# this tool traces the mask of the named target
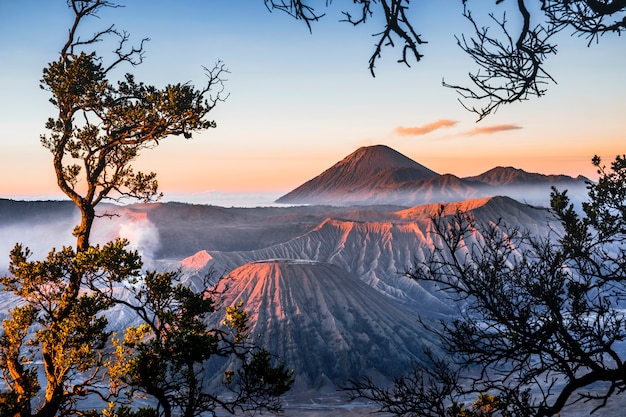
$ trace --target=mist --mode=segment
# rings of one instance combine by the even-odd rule
[[[25,217],[25,213],[20,210],[22,202],[14,202],[15,207],[8,214],[4,211],[0,225],[0,274],[7,274],[11,250],[18,244],[28,248],[31,253],[30,260],[43,260],[52,249],[60,249],[65,246],[75,246],[76,240],[72,233],[73,229],[80,221],[80,216],[76,210],[67,210],[62,214],[46,215],[46,207],[56,203],[46,202],[32,202],[42,206],[37,213],[28,213],[33,216],[29,219],[12,220],[13,218]],[[160,247],[159,235],[156,227],[144,214],[140,216],[132,216],[122,212],[114,217],[102,217],[95,220],[90,241],[92,245],[98,244],[102,245],[117,238],[123,238],[129,241],[129,249],[138,251],[144,260],[153,260],[156,252]]]
[[[61,219],[51,217],[50,221],[40,220],[36,218],[33,220],[20,220],[6,224],[6,216],[2,216],[5,224],[0,225],[0,272],[4,275],[8,270],[10,252],[18,243],[30,250],[32,254],[30,259],[43,259],[54,248],[60,249],[64,246],[75,245],[75,239],[72,235],[72,231],[74,227],[79,221],[78,215],[70,213],[67,218]]]
[[[231,207],[248,208],[259,207],[282,206],[274,202],[284,193],[283,191],[275,192],[268,191],[266,192],[234,192],[212,191],[188,193],[172,193],[166,192],[161,200],[163,202],[183,202],[193,204],[203,204],[224,207]]]
[[[155,255],[160,247],[159,235],[156,226],[145,216],[124,216],[110,219],[100,219],[95,225],[94,232],[95,242],[102,244],[117,238],[122,238],[129,241],[128,249],[137,250],[144,260],[154,260]]]

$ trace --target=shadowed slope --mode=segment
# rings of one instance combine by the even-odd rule
[[[427,338],[432,336],[418,324],[415,313],[404,308],[370,287],[340,267],[327,263],[287,260],[269,260],[245,264],[220,281],[216,288],[220,295],[220,311],[216,318],[222,317],[224,308],[242,301],[251,318],[251,334],[259,334],[264,347],[276,354],[291,368],[295,370],[296,383],[295,392],[311,389],[318,390],[334,390],[349,379],[366,375],[383,380],[399,375],[412,363],[420,361],[423,343],[430,344]]]

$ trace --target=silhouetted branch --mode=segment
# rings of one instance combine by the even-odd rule
[[[63,57],[68,54],[73,55],[74,53],[74,47],[99,42],[103,36],[113,31],[114,27],[113,25],[102,31],[95,33],[92,37],[82,42],[77,35],[77,30],[80,23],[85,17],[90,16],[97,17],[97,13],[100,8],[105,7],[117,8],[122,6],[117,5],[106,0],[67,0],[68,7],[71,8],[75,15],[74,21],[69,31],[67,41],[59,54]]]
[[[375,51],[371,56],[369,62],[369,68],[372,76],[376,76],[374,71],[376,60],[381,57],[382,48],[385,46],[395,47],[394,36],[400,39],[404,44],[401,58],[397,61],[410,67],[409,61],[409,57],[413,57],[416,61],[420,61],[423,56],[417,49],[418,45],[426,43],[415,31],[410,20],[406,15],[409,5],[409,0],[380,0],[380,5],[384,13],[386,21],[385,27],[383,31],[373,35],[379,38],[375,46]],[[344,21],[352,24],[356,26],[365,22],[373,13],[370,6],[372,2],[368,0],[359,1],[362,7],[362,12],[359,18],[355,19],[347,12],[342,12],[346,18]]]
[[[543,96],[546,92],[548,84],[556,81],[543,67],[547,57],[556,53],[556,45],[550,41],[553,35],[569,27],[573,28],[575,33],[589,38],[589,43],[610,32],[619,34],[626,29],[626,0],[540,0],[541,9],[527,9],[528,0],[514,0],[521,27],[517,33],[511,34],[505,14],[500,20],[492,12],[488,16],[495,22],[496,32],[490,32],[488,27],[479,26],[469,10],[469,0],[462,0],[464,7],[464,15],[471,23],[475,33],[474,37],[458,36],[457,43],[478,64],[478,70],[469,74],[470,86],[443,82],[444,86],[456,89],[461,96],[460,102],[468,110],[477,114],[479,120],[496,111],[501,105]],[[375,15],[384,16],[384,28],[373,35],[378,39],[368,65],[371,74],[375,77],[375,63],[382,56],[383,47],[395,47],[398,41],[402,46],[401,56],[397,61],[408,66],[413,58],[417,63],[423,56],[417,47],[426,43],[413,27],[415,16],[408,16],[409,0],[353,0],[357,13],[343,11],[344,21],[356,26],[364,24]],[[264,0],[266,8],[281,10],[295,18],[304,21],[311,31],[311,23],[325,16],[316,12],[316,7],[306,0]],[[326,0],[325,6],[329,7],[333,0]],[[506,1],[495,0],[496,6]],[[468,101],[479,102],[472,106]],[[531,22],[537,23],[533,28]]]
[[[410,0],[353,0],[359,13],[355,15],[347,11],[342,12],[344,17],[341,21],[349,23],[355,26],[365,24],[372,15],[377,12],[373,9],[374,5],[379,6],[381,15],[385,17],[385,25],[383,30],[374,34],[378,39],[375,45],[375,49],[369,60],[369,69],[372,75],[375,76],[375,63],[381,56],[383,47],[389,46],[394,47],[397,39],[403,44],[401,58],[397,61],[410,67],[410,59],[420,60],[423,56],[418,50],[418,45],[426,43],[414,29],[410,19],[407,15]],[[325,14],[317,14],[315,7],[302,0],[263,0],[269,10],[280,10],[299,20],[303,20],[310,31],[312,23],[322,18]],[[329,6],[332,0],[327,0],[325,6]]]
[[[565,27],[572,27],[578,35],[587,37],[590,45],[593,40],[598,41],[600,36],[610,32],[618,33],[619,34],[626,29],[626,0],[609,0],[605,1],[593,0],[574,0],[568,1],[542,0],[542,8],[553,25]]]
[[[559,27],[551,25],[545,27],[541,25],[530,28],[531,18],[523,0],[518,0],[518,9],[523,21],[523,25],[518,36],[512,36],[508,29],[506,14],[500,19],[496,18],[492,12],[489,16],[499,29],[499,33],[492,35],[488,27],[479,27],[471,13],[466,7],[463,14],[471,23],[475,32],[475,37],[468,40],[463,36],[457,39],[458,45],[475,61],[479,68],[477,72],[468,74],[474,86],[469,87],[442,82],[444,86],[456,89],[462,97],[459,101],[468,110],[477,114],[479,120],[496,111],[503,104],[526,100],[533,96],[539,97],[545,94],[547,83],[556,81],[542,67],[547,56],[556,53],[556,45],[550,43],[549,39],[559,31]],[[466,100],[479,101],[480,105],[471,107]]]
[[[275,10],[279,10],[284,12],[298,20],[303,20],[309,29],[311,31],[311,23],[317,21],[326,14],[317,14],[314,7],[301,0],[263,0],[269,11]],[[330,0],[326,0],[326,6],[329,6]]]
[[[394,379],[390,386],[383,388],[367,377],[351,381],[340,390],[346,393],[350,401],[361,399],[369,400],[379,405],[378,413],[389,413],[395,416],[410,416],[439,417],[449,415],[448,411],[452,404],[457,404],[463,391],[459,383],[459,372],[452,367],[447,361],[436,359],[431,351],[426,350],[425,354],[432,363],[425,366],[417,365],[405,375]]]
[[[114,52],[117,57],[103,72],[107,73],[121,63],[126,62],[134,66],[138,66],[143,62],[144,54],[144,48],[143,50],[144,43],[150,40],[149,38],[142,39],[138,47],[132,47],[128,50],[124,52],[124,47],[129,38],[129,34],[125,31],[121,32],[111,29],[109,33],[117,35],[119,38],[118,46]]]

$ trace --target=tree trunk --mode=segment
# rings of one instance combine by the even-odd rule
[[[45,398],[43,406],[35,415],[38,417],[55,417],[62,403],[63,395],[63,382],[64,378],[59,378],[56,376],[57,370],[54,365],[54,354],[52,353],[44,346],[42,349],[42,360],[47,382],[45,393]]]
[[[95,216],[95,209],[90,201],[86,201],[85,199],[81,199],[80,204],[78,204],[81,215],[81,223],[76,228],[74,233],[77,239],[76,248],[76,252],[78,253],[86,251],[89,247],[89,239]]]
[[[23,407],[16,416],[21,417],[31,417],[31,411],[30,400],[34,393],[32,388],[31,381],[18,358],[17,360],[7,360],[6,366],[15,383],[14,390],[18,395],[25,398],[25,401],[20,401],[23,405]]]

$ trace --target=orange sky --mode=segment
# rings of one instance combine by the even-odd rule
[[[441,31],[442,27],[464,28],[459,9],[423,5],[431,18],[420,26],[428,40],[423,61],[408,68],[395,63],[397,51],[384,52],[374,79],[367,70],[373,27],[356,31],[329,18],[315,27],[311,35],[303,25],[277,13],[268,13],[261,2],[242,10],[228,0],[215,0],[209,5],[194,1],[181,2],[176,13],[171,13],[169,2],[150,2],[150,8],[138,0],[109,13],[119,28],[127,29],[138,38],[149,35],[145,63],[133,70],[138,78],[157,85],[180,81],[202,82],[204,67],[221,58],[230,70],[226,87],[231,96],[211,113],[219,127],[196,135],[190,142],[180,138],[165,139],[157,149],[145,152],[135,166],[139,169],[157,172],[161,189],[166,193],[220,190],[226,192],[265,191],[289,191],[329,167],[362,145],[386,144],[436,172],[465,176],[476,175],[496,166],[512,166],[536,173],[595,176],[590,160],[594,154],[602,155],[607,163],[618,154],[626,153],[624,106],[626,91],[624,39],[609,37],[588,48],[585,41],[562,34],[558,56],[551,58],[548,68],[559,84],[549,85],[546,97],[504,107],[480,123],[457,103],[457,92],[441,87],[441,80],[463,82],[473,63],[457,49],[453,31]],[[38,88],[41,70],[63,43],[68,17],[64,2],[37,7],[28,12],[7,2],[0,3],[0,37],[13,42],[0,42],[0,54],[14,57],[0,68],[0,156],[0,197],[57,195],[49,153],[38,143],[46,118],[55,115],[46,93]],[[109,22],[103,16],[89,31]],[[182,61],[160,51],[175,51]]]

